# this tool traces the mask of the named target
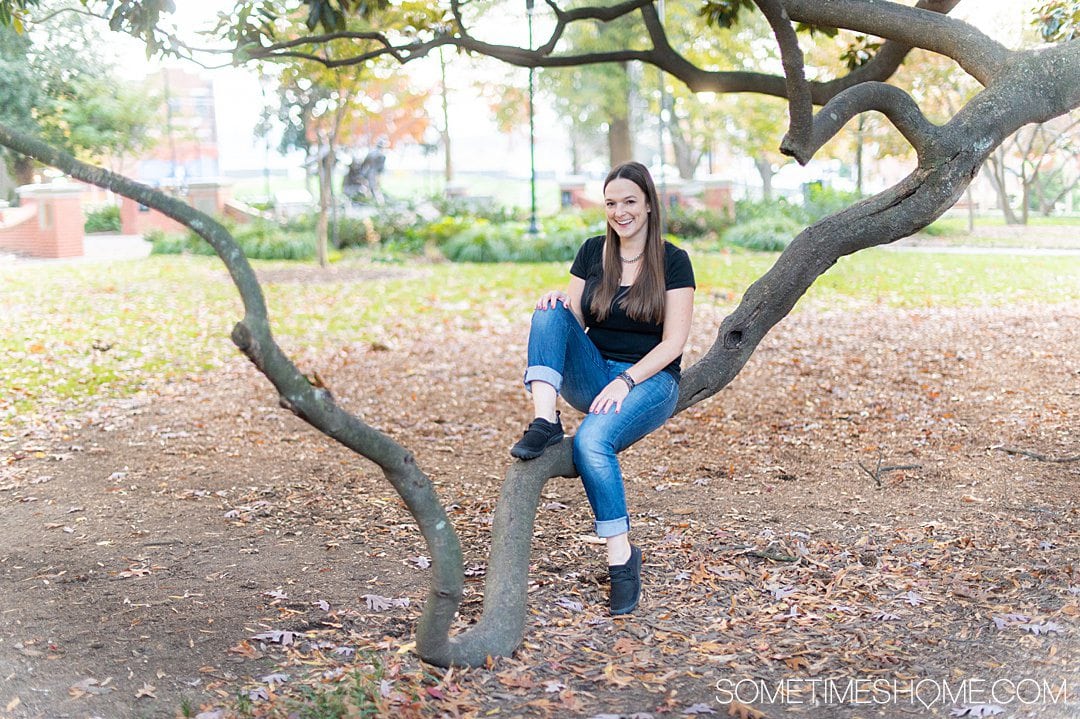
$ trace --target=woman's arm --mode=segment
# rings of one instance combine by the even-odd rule
[[[635,383],[641,383],[661,371],[682,354],[689,335],[693,311],[694,287],[688,287],[665,291],[665,300],[664,327],[661,342],[640,360],[628,369],[627,373]],[[621,404],[630,391],[629,385],[621,379],[616,378],[603,389],[594,400],[590,408],[590,412],[606,412],[613,406],[617,412],[621,410]]]
[[[662,370],[683,353],[689,335],[693,312],[694,288],[688,287],[666,291],[662,341],[640,360],[626,371],[636,383],[643,382]]]

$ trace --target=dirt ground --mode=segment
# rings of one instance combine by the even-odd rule
[[[239,357],[220,371],[146,389],[138,397],[84,409],[66,430],[46,423],[0,449],[0,716],[85,718],[261,715],[323,716],[296,710],[297,686],[335,687],[350,669],[381,666],[376,705],[399,716],[820,716],[833,717],[1000,716],[1076,717],[1080,711],[1080,461],[1051,461],[1080,455],[1080,305],[901,311],[876,307],[801,310],[776,328],[732,386],[684,413],[623,455],[635,539],[645,550],[645,597],[633,618],[614,621],[606,615],[602,548],[592,540],[588,505],[577,480],[552,480],[537,522],[526,643],[518,654],[480,669],[450,672],[422,666],[409,650],[425,588],[425,547],[397,498],[373,466],[341,449],[277,406],[268,383]],[[453,325],[420,327],[388,346],[346,346],[325,354],[300,353],[300,367],[317,370],[342,404],[413,450],[451,512],[466,549],[467,587],[461,626],[479,613],[491,514],[512,444],[528,419],[520,377],[526,329],[523,321],[470,334]],[[706,349],[726,308],[699,296],[689,361]],[[889,694],[841,694],[868,681],[889,682]],[[761,690],[784,682],[791,694],[769,699]]]

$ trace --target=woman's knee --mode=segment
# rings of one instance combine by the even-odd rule
[[[549,328],[563,330],[568,326],[567,321],[573,319],[572,313],[559,301],[554,308],[546,309],[535,309],[531,319],[533,331],[549,329]]]
[[[616,455],[614,444],[606,432],[599,431],[599,429],[591,426],[589,422],[583,422],[574,435],[573,452],[575,463],[579,465],[597,461],[605,462]]]

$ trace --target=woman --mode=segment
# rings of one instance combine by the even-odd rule
[[[643,164],[631,161],[614,168],[603,183],[608,231],[583,243],[573,263],[568,291],[551,291],[540,297],[533,316],[528,345],[528,366],[523,380],[532,394],[535,418],[510,453],[518,459],[533,459],[564,437],[556,402],[559,393],[574,408],[586,413],[573,440],[573,456],[594,513],[597,535],[606,539],[610,580],[610,611],[614,615],[631,613],[638,605],[641,589],[641,550],[629,542],[630,525],[617,453],[663,424],[672,415],[677,401],[681,357],[691,325],[695,281],[688,253],[663,240],[660,233],[660,205],[651,175]]]

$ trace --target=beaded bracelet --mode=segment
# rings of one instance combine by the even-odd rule
[[[625,382],[630,390],[633,390],[636,385],[636,383],[633,379],[628,373],[624,371],[617,376],[617,379],[621,379]]]

